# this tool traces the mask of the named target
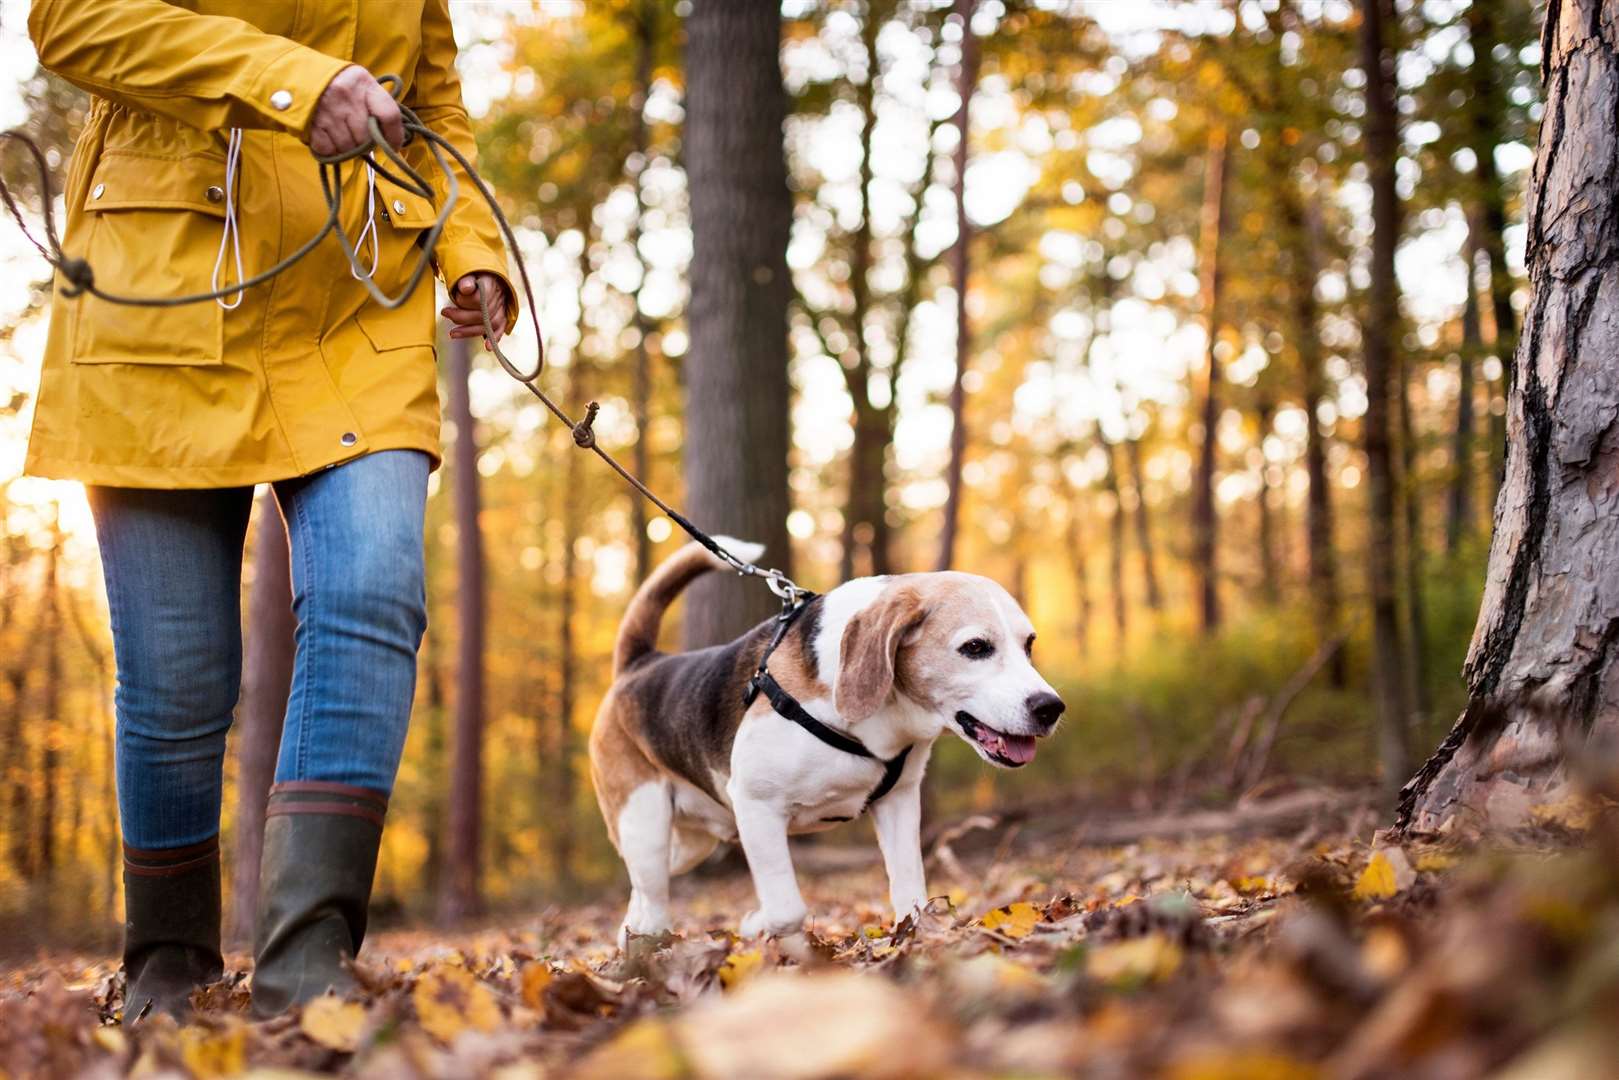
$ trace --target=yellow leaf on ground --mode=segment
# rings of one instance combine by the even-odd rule
[[[421,977],[416,984],[412,996],[422,1027],[433,1037],[446,1044],[451,1042],[463,1031],[469,1028],[484,1032],[494,1031],[502,1021],[500,1009],[491,991],[464,968],[441,966]]]
[[[214,1029],[198,1026],[189,1026],[181,1029],[178,1034],[181,1062],[192,1076],[200,1080],[241,1074],[246,1069],[246,1026],[237,1021],[221,1029]]]
[[[1581,832],[1589,830],[1595,821],[1598,811],[1597,806],[1588,799],[1576,793],[1554,802],[1530,806],[1531,819],[1537,824],[1544,826],[1550,825]]]
[[[730,954],[718,971],[720,982],[725,989],[731,989],[739,985],[760,969],[763,963],[762,953],[758,950]]]
[[[544,992],[552,982],[553,974],[549,966],[543,962],[536,961],[525,964],[521,971],[520,993],[522,1001],[527,1007],[537,1010],[542,1009]]]
[[[347,1002],[329,994],[315,999],[305,1006],[300,1017],[300,1028],[304,1035],[321,1046],[344,1053],[353,1053],[358,1047],[366,1021],[365,1007],[356,1002]]]
[[[1358,900],[1378,900],[1392,898],[1398,891],[1395,869],[1388,855],[1381,851],[1374,854],[1360,875],[1353,890],[1353,897]]]
[[[1457,865],[1459,861],[1456,856],[1440,852],[1427,852],[1418,856],[1414,865],[1416,870],[1427,872],[1441,872],[1452,868]]]
[[[1087,973],[1093,978],[1115,987],[1126,988],[1167,979],[1179,969],[1183,959],[1182,948],[1162,934],[1153,933],[1141,937],[1099,946],[1089,951],[1085,959]]]
[[[643,1019],[631,1024],[610,1040],[590,1053],[568,1073],[577,1080],[621,1080],[626,1077],[635,1077],[644,1080],[672,1080],[691,1075],[685,1064],[683,1054],[668,1025],[658,1019]]]
[[[1250,876],[1239,876],[1230,880],[1231,886],[1239,893],[1245,895],[1263,894],[1273,890],[1269,879],[1261,875],[1252,875]]]
[[[967,892],[961,888],[957,887],[950,890],[947,895],[947,899],[952,908],[960,908],[966,904],[968,897]]]
[[[1012,938],[1025,938],[1041,920],[1042,916],[1038,908],[1027,902],[1020,901],[1012,904],[994,909],[984,915],[980,921],[985,928]]]
[[[1166,1075],[1170,1080],[1311,1080],[1323,1074],[1313,1065],[1281,1054],[1268,1051],[1214,1050],[1182,1058],[1169,1068]]]

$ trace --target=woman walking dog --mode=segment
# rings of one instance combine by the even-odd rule
[[[360,946],[386,808],[405,740],[425,619],[423,522],[428,472],[439,462],[432,289],[420,288],[397,310],[372,303],[360,276],[398,293],[436,215],[433,203],[357,161],[345,166],[344,231],[356,240],[362,266],[353,267],[333,236],[273,281],[208,302],[168,308],[115,306],[88,294],[55,296],[27,467],[30,474],[85,482],[97,525],[116,654],[117,782],[125,861],[127,1021],[153,1010],[184,1013],[192,990],[221,975],[219,834],[223,754],[241,677],[240,573],[254,484],[272,483],[290,538],[297,633],[294,677],[266,824],[252,989],[254,1013],[267,1016],[354,981],[346,965]],[[314,158],[366,145],[372,118],[396,148],[404,141],[398,104],[372,73],[399,73],[402,102],[470,158],[475,150],[459,87],[447,0],[356,3],[333,0],[35,0],[28,21],[42,64],[96,97],[68,173],[65,250],[93,265],[99,285],[114,293],[169,297],[229,287],[276,263],[321,227],[327,214]],[[481,294],[498,338],[516,312],[500,234],[482,202],[459,199],[433,251],[456,338],[482,337]],[[419,140],[402,153],[445,192]]]

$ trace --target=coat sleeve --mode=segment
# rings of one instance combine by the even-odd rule
[[[424,12],[420,58],[405,103],[415,111],[423,124],[449,141],[475,165],[478,156],[455,65],[457,51],[447,0],[427,0]],[[448,288],[467,273],[478,271],[494,273],[505,283],[508,296],[508,327],[515,327],[519,297],[509,277],[505,244],[490,209],[460,166],[446,155],[459,183],[459,197],[435,249],[439,271]],[[436,165],[424,171],[442,200],[448,188]]]
[[[35,0],[28,14],[29,30],[42,66],[94,95],[162,115],[206,131],[232,127],[280,129],[303,136],[318,99],[332,78],[351,63],[254,27],[236,17],[196,14],[162,0]]]

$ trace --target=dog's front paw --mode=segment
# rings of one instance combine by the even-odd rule
[[[779,936],[795,933],[802,929],[804,916],[801,912],[797,917],[771,920],[763,910],[755,910],[748,913],[741,922],[738,935],[745,940],[765,935]]]

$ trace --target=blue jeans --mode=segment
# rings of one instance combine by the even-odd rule
[[[240,594],[243,549],[253,496],[252,487],[199,490],[146,490],[88,487],[103,563],[116,657],[116,776],[124,842],[146,850],[195,844],[218,834],[226,737],[238,698],[242,661]],[[293,678],[275,782],[314,780],[391,791],[405,740],[416,678],[416,655],[426,624],[423,530],[429,458],[416,450],[377,452],[306,477],[277,482],[273,488],[288,529],[297,631]]]

